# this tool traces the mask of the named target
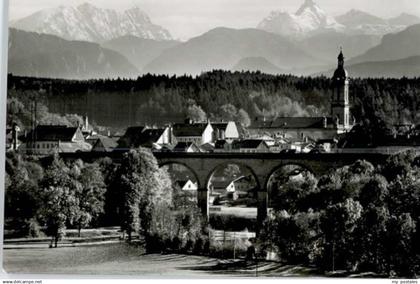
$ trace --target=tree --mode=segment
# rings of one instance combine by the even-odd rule
[[[321,218],[321,229],[324,235],[324,245],[323,265],[326,269],[330,269],[333,271],[336,269],[353,269],[357,264],[357,258],[354,251],[356,247],[356,244],[354,240],[353,233],[357,226],[362,214],[362,207],[360,203],[351,199],[347,199],[342,203],[328,206]]]
[[[317,184],[317,180],[311,172],[303,171],[297,175],[293,174],[295,170],[300,170],[296,167],[289,167],[290,171],[279,173],[273,181],[272,190],[273,207],[278,210],[286,210],[289,214],[294,214],[298,212],[305,212],[316,205],[310,197],[318,191]]]
[[[360,223],[355,232],[355,240],[358,248],[357,255],[360,262],[360,269],[366,271],[373,271],[379,273],[383,273],[387,271],[386,239],[387,233],[387,226],[390,216],[389,210],[384,206],[376,207],[372,204],[369,204],[363,211]]]
[[[223,177],[225,177],[229,180],[233,180],[237,178],[238,178],[241,173],[241,169],[240,169],[239,165],[235,164],[227,164],[223,171]]]
[[[318,247],[320,233],[319,226],[319,222],[320,214],[309,211],[306,213],[300,212],[296,214],[290,215],[285,211],[276,211],[271,217],[266,220],[260,239],[263,243],[261,244],[262,248],[269,251],[273,250],[277,252],[280,258],[288,263],[299,264],[303,263],[308,264],[314,261],[320,253],[319,246]]]
[[[100,221],[101,225],[109,226],[113,226],[120,225],[121,216],[120,216],[122,201],[123,196],[119,186],[118,165],[114,163],[109,157],[98,160],[97,162],[100,166],[106,188],[106,191],[104,197],[104,214],[101,215],[101,219]]]
[[[402,176],[403,177],[409,173],[412,169],[412,164],[414,163],[416,155],[414,151],[408,151],[399,153],[388,158],[382,170],[382,174],[386,177],[388,181],[392,181],[394,179],[398,176]]]
[[[77,188],[78,190],[75,194],[77,201],[78,208],[74,219],[76,226],[77,224],[79,238],[81,235],[81,229],[87,226],[100,214],[104,212],[104,204],[105,186],[102,174],[98,165],[96,164],[82,164],[79,173],[76,177],[80,184]]]
[[[207,116],[206,114],[200,106],[193,104],[195,105],[192,105],[188,106],[186,116],[190,119],[197,122],[203,122],[207,120]]]
[[[237,114],[237,116],[236,120],[240,123],[245,127],[249,127],[251,124],[251,120],[248,114],[244,109],[240,109]]]
[[[235,106],[231,104],[224,104],[226,105],[222,105],[220,108],[219,114],[220,118],[226,121],[233,121],[236,119],[238,111],[237,110]]]
[[[68,168],[63,161],[58,158],[58,156],[54,156],[52,163],[47,169],[46,171],[40,187],[43,204],[41,215],[47,226],[47,234],[52,236],[51,247],[54,241],[54,246],[57,247],[57,243],[59,239],[65,232],[67,222],[72,224],[76,216],[76,212],[78,211],[78,204],[75,192],[80,191],[80,184],[71,178]]]
[[[165,199],[160,202],[156,203],[153,209],[152,220],[150,223],[150,229],[146,238],[146,243],[148,251],[153,252],[160,252],[167,249],[190,251],[194,249],[196,243],[199,239],[203,239],[202,233],[205,227],[205,222],[202,218],[201,212],[197,205],[194,195],[191,192],[183,191],[179,186],[175,185],[169,191],[165,190]],[[169,180],[167,173],[163,173],[164,177],[162,180]],[[168,183],[164,188],[168,188]]]
[[[5,202],[5,220],[14,230],[17,236],[37,236],[38,232],[31,231],[31,224],[36,223],[38,211],[42,206],[38,192],[39,182],[43,177],[44,171],[36,161],[29,160],[18,153],[8,152],[6,159]]]
[[[417,267],[416,258],[415,247],[414,245],[416,241],[415,236],[416,228],[416,224],[409,213],[405,213],[398,216],[391,216],[387,225],[387,231],[386,256],[388,260],[388,272],[394,271],[399,277],[416,277],[416,271]]]
[[[375,175],[369,182],[365,184],[361,190],[359,199],[361,204],[365,207],[369,205],[382,206],[386,203],[388,195],[388,182],[383,176],[379,175]]]
[[[169,175],[165,172],[159,169],[157,162],[155,158],[149,149],[140,148],[135,150],[130,151],[124,155],[119,171],[120,181],[120,186],[122,193],[122,222],[121,224],[122,230],[127,231],[129,242],[132,238],[132,233],[137,232],[146,236],[150,229],[154,206],[157,204],[168,201],[170,194],[168,186],[170,187]]]

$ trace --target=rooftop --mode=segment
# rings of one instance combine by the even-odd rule
[[[40,125],[36,127],[35,132],[35,137],[36,141],[56,141],[71,142],[75,135],[76,135],[77,131],[80,131],[80,129],[76,127],[69,127],[61,125]],[[32,133],[31,131],[27,137],[30,139],[32,137]],[[80,137],[82,141],[84,136]]]
[[[208,125],[208,123],[196,123],[192,124],[174,124],[173,128],[173,132],[174,136],[179,137],[201,137],[203,134]]]

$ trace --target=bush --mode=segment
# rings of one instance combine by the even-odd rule
[[[146,252],[149,253],[160,253],[163,251],[164,243],[164,242],[160,236],[156,234],[151,234],[153,235],[147,235],[145,240],[146,242]]]
[[[182,242],[178,236],[177,236],[173,238],[171,244],[171,249],[175,251],[176,252],[180,251],[182,246]]]
[[[212,214],[209,219],[210,225],[213,229],[217,230],[236,231],[242,231],[247,229],[251,231],[255,231],[256,227],[256,218],[250,218],[231,215]]]
[[[183,252],[186,253],[191,253],[193,250],[195,246],[195,241],[191,239],[188,239],[182,249]]]
[[[41,227],[38,222],[34,219],[30,219],[27,223],[27,236],[34,238],[38,238],[45,237],[45,235],[42,231]]]
[[[194,244],[193,251],[191,251],[195,254],[202,254],[204,252],[204,248],[205,240],[204,242],[203,238],[198,238]]]

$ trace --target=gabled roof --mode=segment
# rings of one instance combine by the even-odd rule
[[[78,143],[61,143],[59,146],[59,147],[58,151],[64,153],[86,152],[87,152],[91,151],[92,147],[89,143],[85,142],[80,142]]]
[[[243,140],[239,142],[240,149],[241,148],[251,149],[255,149],[257,148],[262,144],[267,147],[268,147],[265,141],[260,139],[246,139],[248,140]]]
[[[330,127],[334,125],[334,120],[330,117],[323,118],[325,117],[279,117],[274,120],[270,121],[264,121],[262,120],[254,121],[251,128],[275,128],[284,129],[307,128],[324,128],[324,120],[327,119],[327,127]]]
[[[125,134],[119,139],[118,144],[118,148],[129,148],[136,144],[136,142],[139,136],[146,128],[145,126],[135,126],[133,127],[128,127],[126,130]]]
[[[138,126],[134,127],[128,127],[124,135],[122,136],[118,142],[118,148],[137,148],[141,146],[146,147],[150,147],[159,140],[165,131],[165,129],[155,129],[149,128],[142,126]]]
[[[146,127],[144,126],[132,126],[134,127],[129,127],[127,128],[125,133],[124,136],[129,137],[135,136],[139,133],[144,132],[142,131],[146,129]]]
[[[194,185],[194,189],[195,188],[197,187],[197,183],[190,180],[182,180],[184,181],[180,180],[182,181],[176,181],[176,183],[181,189],[184,188],[187,183],[190,182]]]
[[[80,129],[76,127],[69,127],[61,125],[40,125],[36,127],[35,132],[35,137],[36,141],[56,141],[71,142],[73,138]],[[31,131],[27,137],[27,139],[31,139],[32,137],[32,133]]]
[[[228,122],[212,122],[211,124],[214,129],[217,129],[221,130],[226,131],[227,125],[228,127]]]
[[[154,144],[152,143],[156,143],[163,134],[165,131],[165,129],[146,129],[139,135],[137,141],[136,139],[135,144],[139,144],[134,147],[143,146],[150,147]]]
[[[113,138],[105,136],[100,136],[98,138],[93,146],[93,150],[96,148],[103,148],[107,151],[111,151],[118,146],[118,144],[115,138]]]
[[[179,137],[201,137],[209,124],[207,123],[195,123],[193,124],[174,124],[173,127],[173,132],[174,136]]]
[[[214,150],[215,148],[216,147],[212,144],[210,143],[206,143],[200,146],[200,148],[204,151],[210,152]]]
[[[225,189],[233,182],[231,181],[224,181],[216,180],[211,182],[211,187],[212,185],[213,189]]]
[[[178,142],[178,143],[173,149],[174,152],[183,152],[187,151],[190,147],[194,148],[195,151],[199,152],[200,150],[198,146],[193,142]]]

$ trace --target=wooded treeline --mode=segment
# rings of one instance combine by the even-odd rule
[[[302,179],[290,179],[278,188],[280,202],[273,209],[272,214],[266,222],[261,237],[261,250],[272,250],[278,253],[280,259],[287,263],[312,264],[324,271],[344,270],[350,273],[371,271],[386,277],[415,277],[419,274],[420,247],[418,242],[420,235],[420,208],[419,157],[412,151],[392,156],[383,164],[376,167],[365,161],[358,161],[352,165],[337,169],[319,178],[307,172]]]
[[[9,75],[8,86],[10,98],[16,98],[26,105],[35,97],[39,103],[45,104],[52,113],[87,115],[99,125],[121,128],[137,124],[161,124],[172,122],[183,121],[186,116],[196,116],[196,111],[191,111],[192,107],[201,109],[207,117],[215,120],[230,119],[232,115],[246,125],[249,117],[251,121],[262,116],[269,118],[280,116],[319,116],[328,115],[330,111],[331,78],[323,77],[312,78],[287,75],[274,76],[255,72],[232,72],[215,70],[196,77],[188,76],[145,75],[135,80],[126,80],[122,79],[77,81],[72,80],[28,78]],[[350,79],[350,95],[352,103],[352,112],[357,120],[376,128],[391,128],[394,124],[409,123],[420,124],[419,110],[420,106],[420,78],[408,79]],[[203,118],[201,114],[196,118]]]

